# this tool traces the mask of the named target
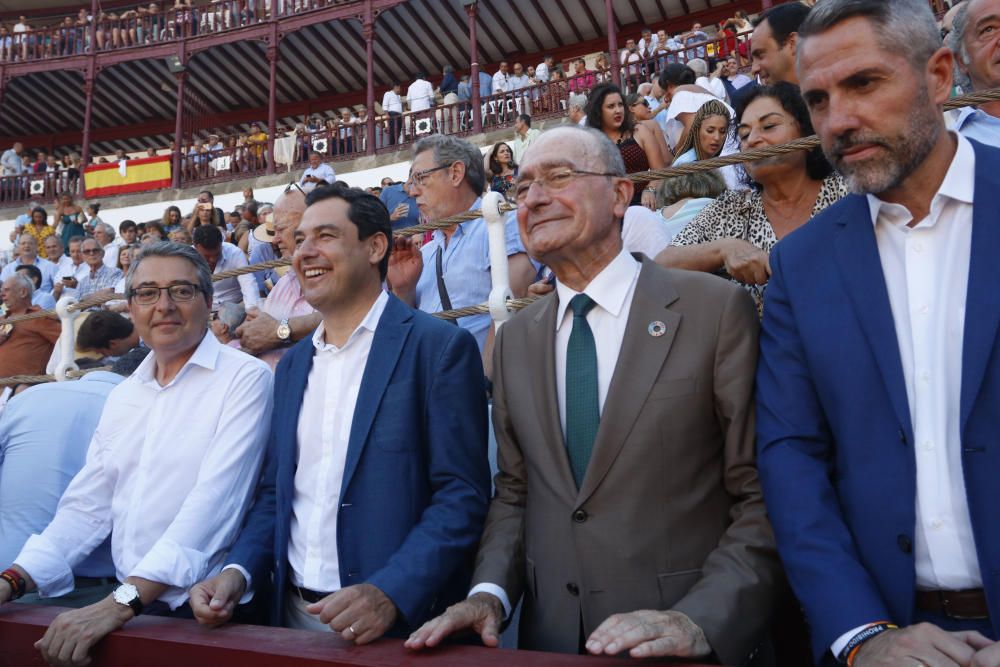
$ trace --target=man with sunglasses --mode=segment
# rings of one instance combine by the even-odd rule
[[[92,645],[140,613],[190,617],[187,591],[194,583],[217,573],[248,508],[261,464],[272,403],[272,375],[265,363],[220,344],[207,330],[212,296],[211,274],[204,260],[191,247],[162,242],[147,246],[133,264],[126,286],[130,315],[141,338],[152,351],[131,376],[111,391],[90,446],[84,467],[65,491],[53,520],[41,534],[31,535],[12,566],[0,573],[0,605],[36,589],[43,598],[62,595],[74,589],[73,569],[112,533],[112,558],[120,585],[112,595],[95,604],[59,615],[36,646],[49,664],[85,664]]]
[[[113,289],[122,276],[122,271],[116,267],[109,267],[103,262],[105,251],[99,242],[92,238],[87,238],[82,242],[81,249],[84,261],[89,268],[89,272],[80,280],[77,292],[77,298],[81,300],[93,295]]]

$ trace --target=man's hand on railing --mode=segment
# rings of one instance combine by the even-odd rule
[[[427,622],[411,635],[404,644],[407,648],[414,649],[437,646],[449,635],[465,630],[471,630],[479,634],[484,646],[495,647],[499,644],[500,628],[504,613],[502,602],[495,596],[481,591],[450,607],[441,615]]]
[[[309,613],[318,615],[320,621],[342,636],[346,640],[359,645],[367,644],[379,638],[392,627],[398,614],[395,605],[382,590],[371,584],[359,584],[341,589],[306,607]]]
[[[193,613],[199,623],[212,627],[221,625],[229,621],[237,604],[244,594],[246,587],[246,581],[241,573],[235,569],[225,569],[216,576],[201,582],[191,588],[189,601]]]

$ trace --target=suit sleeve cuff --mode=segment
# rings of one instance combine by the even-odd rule
[[[246,582],[244,594],[239,601],[239,604],[245,604],[249,602],[253,599],[254,593],[252,586],[252,578],[249,572],[245,568],[238,564],[232,563],[233,564],[228,564],[222,568],[222,571],[230,570],[235,570],[243,576]]]
[[[505,621],[509,618],[512,611],[510,601],[505,591],[498,585],[484,582],[476,585],[470,590],[468,597],[482,592],[492,595],[500,600],[504,610],[504,618],[501,620]]]
[[[839,660],[839,657],[843,650],[854,636],[866,628],[870,624],[864,624],[848,631],[837,638],[831,645],[831,650],[835,660]]]

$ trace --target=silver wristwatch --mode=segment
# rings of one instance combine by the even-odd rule
[[[114,590],[113,595],[114,601],[119,604],[130,607],[136,616],[141,614],[144,606],[141,600],[139,591],[135,585],[128,583],[123,583]]]
[[[282,342],[286,343],[290,342],[291,330],[289,324],[289,320],[286,318],[281,320],[276,330],[276,335]]]

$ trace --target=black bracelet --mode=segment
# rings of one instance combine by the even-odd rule
[[[890,630],[898,629],[898,626],[887,621],[878,621],[868,625],[853,636],[848,642],[837,658],[840,662],[851,667],[857,652],[861,645],[878,635]]]

